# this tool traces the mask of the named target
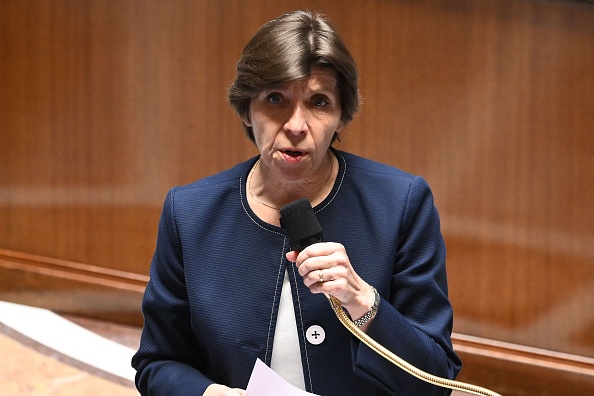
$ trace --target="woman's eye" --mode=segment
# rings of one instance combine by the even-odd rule
[[[266,98],[267,101],[273,104],[279,104],[282,98],[281,95],[277,93],[270,93]]]
[[[314,98],[313,101],[313,105],[316,107],[322,107],[328,104],[328,102],[326,99],[322,98]]]

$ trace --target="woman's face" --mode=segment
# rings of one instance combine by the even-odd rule
[[[329,67],[314,66],[311,75],[302,80],[283,83],[268,88],[250,101],[250,119],[243,122],[252,127],[256,144],[261,155],[263,164],[277,177],[292,181],[318,177],[317,171],[328,170],[323,167],[327,152],[335,132],[342,130],[340,99],[335,70]]]

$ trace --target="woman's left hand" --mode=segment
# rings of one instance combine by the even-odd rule
[[[345,249],[342,244],[330,242],[314,243],[300,252],[293,251],[286,254],[287,259],[295,263],[300,274],[303,278],[304,283],[312,293],[325,293],[336,297],[347,310],[353,319],[358,319],[368,312],[373,304],[371,288],[354,270]]]

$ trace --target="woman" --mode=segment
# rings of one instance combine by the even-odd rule
[[[324,18],[310,12],[292,12],[263,25],[246,46],[239,61],[237,77],[229,92],[229,99],[243,121],[246,132],[261,154],[222,173],[171,190],[165,201],[150,278],[143,301],[145,321],[140,348],[133,360],[140,394],[207,395],[242,395],[258,357],[295,386],[320,395],[443,395],[449,391],[425,383],[403,372],[354,338],[338,321],[323,294],[336,296],[355,323],[371,337],[417,367],[442,377],[455,378],[461,365],[451,346],[452,311],[447,295],[444,244],[431,192],[424,179],[335,149],[331,146],[344,126],[353,118],[359,103],[356,66],[344,43]],[[328,242],[314,244],[299,252],[291,251],[285,230],[279,226],[279,207],[303,197],[310,199]]]

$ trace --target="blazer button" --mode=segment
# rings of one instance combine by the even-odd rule
[[[325,333],[324,329],[320,326],[316,325],[312,325],[307,329],[306,333],[306,337],[309,343],[313,344],[314,345],[318,345],[325,341]]]

